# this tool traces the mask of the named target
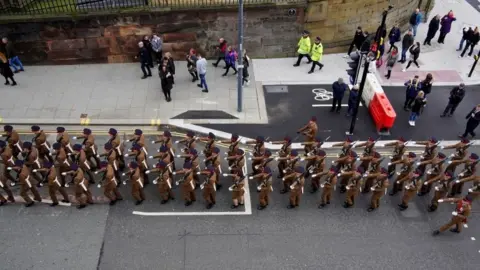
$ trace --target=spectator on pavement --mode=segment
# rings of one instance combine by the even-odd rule
[[[192,82],[199,80],[198,75],[198,73],[196,69],[196,63],[197,59],[196,52],[192,47],[189,52],[190,53],[186,55],[187,67],[188,72],[192,75],[193,79],[192,78]]]
[[[364,31],[364,40],[360,48],[360,52],[363,53],[367,53],[371,51],[371,48],[372,44],[374,41],[375,36],[370,34],[368,31]]]
[[[216,67],[217,67],[220,61],[223,60],[225,63],[226,64],[225,58],[227,50],[227,42],[224,38],[220,38],[219,40],[219,44],[216,48],[218,55],[217,61],[214,63],[211,64]],[[225,67],[226,69],[226,66]]]
[[[388,79],[390,79],[391,73],[392,70],[397,60],[398,56],[398,48],[394,45],[392,45],[388,54],[386,66],[387,66],[387,74],[384,76]]]
[[[421,14],[419,9],[417,8],[412,14],[409,21],[411,29],[413,30],[413,36],[415,37],[417,33],[417,30],[418,26],[421,22],[422,18],[422,14]]]
[[[478,43],[480,39],[480,35],[478,27],[475,27],[475,30],[469,31],[469,33],[467,37],[467,43],[465,47],[460,56],[461,57],[463,57],[468,49],[469,48],[470,48],[470,52],[469,52],[468,56],[472,56],[472,55],[474,48]]]
[[[164,61],[165,62],[167,63],[167,67],[172,75],[172,83],[174,84],[175,66],[175,64],[170,52],[166,52],[165,54]]]
[[[423,91],[419,91],[414,101],[411,109],[411,113],[409,118],[409,122],[410,126],[415,126],[415,122],[419,115],[421,114],[426,103],[425,95]]]
[[[24,68],[22,62],[21,62],[11,41],[7,40],[9,39],[5,37],[1,39],[4,47],[5,45],[5,56],[7,57],[9,64],[14,70],[15,74],[21,71],[24,71]]]
[[[431,41],[435,36],[440,26],[440,15],[435,15],[437,16],[433,17],[429,24],[427,35],[423,45],[430,45],[431,47]]]
[[[476,135],[474,131],[476,129],[480,122],[480,104],[479,104],[474,108],[472,109],[466,117],[466,119],[468,119],[466,126],[465,132],[461,135],[458,136],[461,138],[466,138],[469,134],[473,137],[477,136]]]
[[[5,85],[10,85],[9,78],[12,82],[11,86],[12,85],[13,86],[17,85],[17,84],[13,77],[14,75],[11,69],[10,70],[9,62],[7,58],[4,54],[0,52],[0,72],[4,77],[6,81],[5,80]]]
[[[440,24],[441,24],[440,33],[438,40],[438,43],[443,44],[444,44],[444,42],[446,35],[450,32],[453,21],[456,21],[456,19],[454,15],[452,10],[450,10],[449,13],[442,18]]]
[[[198,87],[203,88],[202,91],[203,92],[208,93],[208,87],[206,81],[207,66],[207,62],[206,59],[203,58],[200,53],[197,53],[196,69],[200,78],[200,84],[197,84]]]
[[[345,93],[348,89],[348,85],[344,83],[344,82],[343,78],[340,78],[332,84],[333,96],[332,108],[331,108],[330,112],[332,112],[336,111],[336,113],[340,113],[341,108],[341,104]]]
[[[425,92],[424,93],[424,97],[426,98],[426,97],[431,91],[433,83],[433,75],[430,73],[429,72],[426,76],[426,78],[421,82],[420,87],[421,91]]]
[[[358,50],[360,50],[363,43],[365,39],[365,35],[364,34],[361,27],[359,26],[356,31],[354,35],[353,39],[351,43],[346,56],[344,57],[347,58],[348,58],[352,52],[352,51],[354,47]]]
[[[413,34],[411,30],[409,30],[404,36],[402,40],[402,49],[400,63],[405,63],[406,61],[406,54],[408,50],[414,43],[414,39]]]
[[[404,84],[407,88],[406,89],[406,97],[404,105],[404,110],[406,111],[410,110],[411,106],[417,95],[420,90],[420,85],[419,76],[415,74],[414,79],[411,79],[404,83]]]
[[[171,101],[171,91],[173,87],[173,75],[170,71],[166,62],[164,62],[161,66],[160,70],[159,71],[159,75],[161,80],[161,84],[162,90],[165,96],[166,101],[169,102]]]
[[[249,74],[248,70],[250,63],[250,59],[247,54],[246,50],[244,48],[243,53],[243,63],[242,80],[242,85],[243,85],[246,83],[248,86],[250,82],[249,78]]]
[[[156,34],[153,34],[152,41],[151,39],[151,44],[154,56],[157,63],[159,66],[162,62],[163,56],[163,42],[161,38]]]
[[[143,40],[142,41],[149,54],[150,58],[149,56],[148,65],[151,67],[149,68],[153,68],[153,62],[152,58],[153,54],[152,44],[151,44],[149,36],[144,36]]]
[[[415,44],[411,46],[409,50],[410,56],[409,62],[408,63],[405,69],[401,70],[404,72],[409,68],[412,63],[413,62],[419,69],[419,65],[417,61],[419,57],[420,53],[420,44],[421,43],[417,42]]]
[[[449,101],[443,113],[440,117],[444,117],[446,116],[451,117],[458,106],[465,96],[465,85],[466,84],[462,83],[460,85],[453,88],[450,93],[449,100]]]
[[[358,92],[359,88],[358,85],[354,85],[349,94],[348,104],[348,108],[346,116],[349,117],[355,114],[357,99],[359,98],[358,96]]]
[[[297,44],[298,50],[297,49],[298,57],[297,62],[292,66],[297,67],[298,67],[303,57],[306,57],[308,61],[307,63],[310,64],[312,61],[310,57],[311,48],[312,46],[311,41],[309,36],[309,32],[305,30],[304,32],[303,30],[302,36]]]
[[[321,42],[321,38],[320,37],[316,37],[315,41],[312,47],[311,56],[312,66],[308,74],[312,74],[313,73],[316,66],[318,66],[320,70],[322,69],[324,65],[321,62],[323,54],[323,46]]]
[[[463,33],[457,51],[462,51],[463,49],[464,44],[468,39],[469,34],[473,33],[473,31],[472,27],[464,27],[462,30]]]
[[[235,66],[236,65],[236,61],[238,56],[235,50],[230,46],[228,47],[228,51],[225,57],[226,67],[225,73],[221,75],[223,76],[227,76],[229,70],[231,67],[234,71],[234,73],[233,75],[237,74],[237,70]]]
[[[151,60],[151,56],[148,51],[145,47],[143,42],[139,42],[138,44],[139,48],[139,52],[135,58],[139,58],[140,60],[141,65],[141,69],[143,73],[143,75],[142,79],[144,79],[152,76],[149,64]]]
[[[399,27],[397,26],[399,25],[394,25],[391,29],[388,36],[390,45],[389,51],[386,53],[390,53],[392,49],[393,48],[395,47],[395,43],[401,40],[401,32]]]

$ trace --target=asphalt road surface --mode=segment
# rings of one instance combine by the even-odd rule
[[[258,201],[255,182],[249,181],[250,204],[233,211],[230,207],[229,179],[221,178],[225,187],[217,192],[217,205],[210,210],[205,210],[201,192],[197,190],[197,202],[187,209],[183,204],[177,187],[174,191],[178,199],[162,206],[156,188],[152,185],[146,187],[147,199],[142,206],[135,206],[130,194],[130,185],[120,188],[125,200],[110,207],[102,196],[102,191],[92,186],[97,203],[81,210],[68,206],[50,207],[46,204],[39,204],[27,209],[18,203],[0,207],[0,239],[1,269],[103,269],[187,269],[191,270],[260,269],[399,269],[473,269],[480,264],[480,244],[471,237],[479,238],[478,202],[474,203],[474,212],[468,223],[469,227],[460,234],[447,232],[435,238],[431,236],[431,232],[450,220],[454,205],[442,204],[435,213],[426,212],[430,197],[416,197],[407,211],[401,212],[396,208],[402,196],[384,196],[377,211],[368,214],[370,195],[360,195],[352,209],[344,209],[342,205],[345,195],[336,190],[331,204],[324,209],[317,209],[320,194],[310,194],[310,179],[306,180],[305,191],[301,199],[301,207],[292,210],[286,209],[289,194],[278,194],[282,183],[274,174],[274,189],[269,207],[261,212],[256,209]],[[135,215],[134,211],[161,213],[165,216],[149,216]],[[330,150],[327,165],[335,158],[337,150]],[[106,136],[98,136],[96,141],[100,147],[106,140]],[[153,154],[158,147],[149,144],[148,151]],[[378,149],[383,155],[388,156],[391,149]],[[197,145],[198,151],[204,147],[201,143]],[[182,160],[176,160],[177,166],[181,166]],[[195,213],[182,216],[186,211]],[[470,151],[479,151],[477,146]],[[45,197],[45,188],[41,188]]]

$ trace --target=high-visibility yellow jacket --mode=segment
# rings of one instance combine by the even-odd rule
[[[298,47],[298,51],[296,51],[300,54],[309,54],[311,49],[311,42],[310,37],[301,37],[297,45]]]
[[[311,59],[314,61],[321,61],[323,54],[323,46],[320,42],[319,44],[314,43],[312,48],[311,55]]]

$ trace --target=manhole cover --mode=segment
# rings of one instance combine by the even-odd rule
[[[284,85],[273,85],[269,86],[264,86],[267,93],[288,93],[288,86]]]

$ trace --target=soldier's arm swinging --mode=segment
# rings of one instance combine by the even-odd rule
[[[332,147],[340,147],[344,145],[344,143],[342,142],[334,144],[333,143]]]
[[[420,145],[426,145],[429,143],[426,141],[415,141],[415,144]]]
[[[354,146],[357,148],[360,148],[366,146],[367,144],[367,142],[362,142],[364,143],[360,143]]]
[[[459,179],[458,183],[464,183],[476,180],[480,180],[480,176],[472,175],[470,176]]]
[[[426,180],[424,184],[430,184],[435,182],[439,180],[440,180],[443,175],[441,174],[439,175],[438,175],[434,177],[427,181]]]
[[[460,146],[460,143],[456,143],[456,144],[443,147],[443,149],[452,149],[456,148]]]
[[[384,144],[385,147],[396,146],[398,145],[398,142],[390,142],[392,143],[388,143]]]

